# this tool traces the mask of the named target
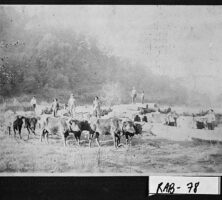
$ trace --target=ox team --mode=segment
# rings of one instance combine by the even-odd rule
[[[124,120],[114,117],[107,119],[101,119],[101,116],[104,112],[101,111],[101,102],[98,96],[96,96],[93,102],[93,113],[91,117],[93,118],[88,121],[86,120],[79,120],[75,119],[76,101],[73,94],[71,94],[67,104],[64,105],[64,109],[68,110],[70,118],[68,119],[58,117],[57,114],[60,107],[58,99],[54,98],[49,112],[52,113],[52,116],[41,117],[40,122],[42,130],[40,137],[41,142],[44,139],[48,144],[48,138],[49,134],[54,134],[50,132],[55,126],[58,127],[58,131],[61,135],[63,139],[65,145],[66,145],[67,139],[70,133],[73,133],[78,145],[80,144],[80,137],[82,131],[88,131],[88,135],[89,145],[91,147],[92,140],[95,139],[98,146],[100,146],[99,136],[102,134],[111,134],[113,138],[113,142],[115,147],[119,147],[120,143],[120,138],[123,134],[126,139],[126,144],[131,145],[131,141],[134,134],[141,134],[142,130],[141,126],[128,119]],[[21,138],[21,129],[23,122],[24,117],[18,117],[14,123],[15,125],[15,130],[18,130]],[[30,103],[35,112],[37,101],[34,95]],[[136,91],[134,86],[132,93],[134,102],[136,97]],[[141,99],[144,100],[144,91]],[[112,110],[110,109],[106,114]],[[35,134],[34,129],[32,132]]]
[[[154,105],[154,108],[149,108],[147,103],[146,108],[142,107],[138,108],[139,110],[139,114],[142,115],[142,118],[136,115],[133,120],[129,119],[121,119],[116,117],[112,117],[107,119],[102,119],[103,113],[108,114],[111,110],[105,112],[101,110],[101,102],[98,96],[96,96],[93,102],[93,111],[92,115],[89,115],[89,120],[76,120],[76,101],[73,94],[71,94],[67,104],[64,105],[64,109],[68,111],[69,118],[60,117],[59,118],[57,114],[60,108],[59,102],[57,98],[54,98],[51,107],[45,114],[49,114],[52,113],[52,116],[48,115],[43,115],[37,118],[33,117],[29,117],[19,116],[14,120],[13,124],[14,136],[17,130],[21,139],[21,132],[22,126],[26,127],[28,131],[28,138],[31,131],[35,135],[36,124],[38,119],[40,124],[41,128],[40,140],[44,139],[48,144],[48,138],[49,134],[53,134],[52,131],[54,127],[57,127],[58,131],[62,137],[65,145],[66,145],[67,139],[71,132],[74,136],[79,146],[80,143],[80,138],[82,131],[88,131],[88,135],[89,145],[91,147],[92,140],[95,139],[98,146],[100,146],[99,136],[103,134],[111,134],[113,139],[113,143],[115,147],[119,147],[120,143],[120,139],[122,135],[125,135],[126,140],[126,144],[131,144],[132,137],[136,134],[142,134],[142,125],[137,123],[141,121],[148,122],[146,114],[149,113],[156,112],[166,114],[165,125],[172,126],[177,126],[177,120],[179,116],[175,111],[173,112],[170,107],[166,109],[162,110],[156,105]],[[204,129],[214,130],[215,122],[216,120],[214,112],[211,108],[210,110],[202,115],[196,114],[195,116],[193,113],[193,119],[195,119],[196,124],[196,128],[200,129]],[[137,92],[134,86],[131,92],[131,100],[132,104],[135,104],[137,96]],[[37,101],[34,95],[30,103],[34,111],[36,111]],[[143,106],[145,96],[142,90],[141,97],[141,103]],[[11,130],[9,126],[9,135]]]

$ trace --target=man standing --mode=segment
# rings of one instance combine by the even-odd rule
[[[209,130],[214,130],[214,124],[216,120],[216,119],[213,109],[211,109],[210,111],[209,109],[207,116],[206,114],[207,120],[207,126]]]
[[[53,101],[52,105],[53,115],[55,118],[57,116],[57,112],[59,108],[59,105],[58,100],[56,97]]]
[[[144,101],[144,90],[141,95],[141,102],[143,105]]]
[[[135,87],[134,86],[131,93],[132,101],[132,105],[133,103],[134,105],[135,101],[137,94]]]
[[[176,118],[177,120],[175,113],[174,112],[170,112],[167,116],[167,122],[168,126],[176,126]]]
[[[76,103],[75,99],[73,94],[71,94],[69,99],[68,102],[68,109],[71,116],[73,118],[75,113]]]
[[[37,102],[35,96],[32,97],[34,98],[32,98],[30,103],[34,110],[35,112]]]
[[[96,117],[100,118],[100,112],[101,110],[100,109],[101,103],[98,97],[99,96],[96,96],[93,102],[93,110],[95,114]]]

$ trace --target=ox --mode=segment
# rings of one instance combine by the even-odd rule
[[[23,118],[25,119],[25,126],[23,127],[27,128],[28,132],[28,138],[29,140],[30,131],[35,135],[36,126],[38,121],[39,120],[35,117],[27,117]]]
[[[28,133],[28,138],[29,140],[30,131],[32,131],[32,134],[33,132],[35,136],[35,131],[37,122],[37,118],[33,117],[29,117],[19,116],[19,114],[13,122],[12,125],[14,133],[14,138],[16,135],[17,130],[20,138],[20,139],[22,138],[21,135],[21,131],[23,127],[27,129]],[[8,127],[9,132],[9,136],[11,134],[10,132],[11,128],[12,127]]]
[[[118,147],[120,143],[121,131],[121,120],[117,118],[111,118],[109,119],[98,119],[94,122],[91,122],[91,130],[89,138],[89,146],[91,146],[91,143],[94,136],[95,136],[98,146],[100,146],[99,140],[99,136],[102,135],[110,135],[113,137],[114,147],[116,148]]]
[[[64,142],[64,146],[66,146],[66,137],[64,136],[68,135],[69,131],[69,127],[67,121],[67,119],[63,118],[51,117],[41,118],[41,127],[42,129],[40,137],[40,142],[44,138],[48,144],[48,138],[49,134],[55,135],[53,134],[59,133],[61,137],[62,137]]]

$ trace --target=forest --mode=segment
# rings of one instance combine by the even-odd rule
[[[73,93],[79,104],[91,103],[95,96],[100,96],[102,100],[111,104],[120,103],[130,103],[130,93],[133,86],[137,89],[138,93],[145,92],[145,99],[149,102],[157,102],[162,104],[175,105],[187,105],[204,103],[208,101],[207,96],[189,91],[176,80],[170,79],[169,77],[156,75],[149,69],[149,63],[146,65],[139,63],[132,62],[112,54],[107,50],[102,49],[98,44],[98,39],[81,34],[67,28],[51,26],[43,22],[39,24],[41,16],[35,15],[31,17],[24,12],[20,12],[11,7],[0,7],[0,97],[1,101],[15,97],[23,101],[30,101],[31,96],[35,95],[39,100],[50,101],[56,97],[62,102],[67,101],[71,92]]]

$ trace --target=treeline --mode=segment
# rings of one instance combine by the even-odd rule
[[[44,25],[43,21],[40,25],[38,15],[31,18],[24,13],[17,12],[13,7],[0,7],[0,55],[1,59],[0,64],[0,96],[3,98],[20,97],[24,97],[24,100],[30,100],[30,95],[35,95],[40,99],[50,101],[56,96],[62,101],[66,101],[72,91],[80,104],[92,102],[95,95],[101,95],[105,99],[113,95],[119,102],[126,103],[130,101],[130,91],[133,85],[140,92],[145,91],[145,97],[147,101],[153,101],[166,104],[188,104],[192,99],[188,98],[189,94],[187,90],[178,83],[172,80],[167,77],[154,75],[148,68],[149,63],[145,66],[122,59],[103,50],[99,46],[96,39],[87,37],[85,35],[77,34],[69,29]],[[32,23],[32,28],[27,27]]]

